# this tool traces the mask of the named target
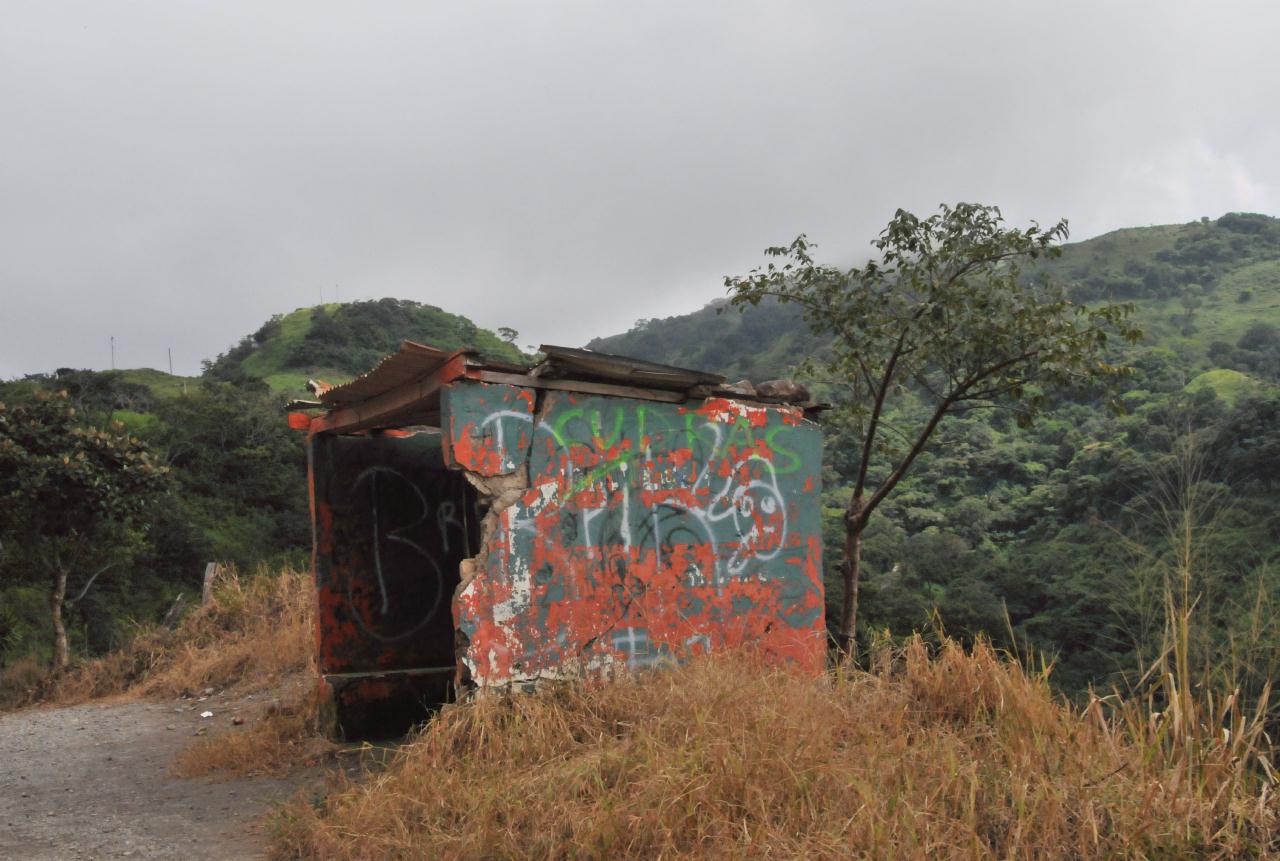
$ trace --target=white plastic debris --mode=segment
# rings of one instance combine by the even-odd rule
[[[200,713],[200,718],[209,718],[213,717],[213,711],[205,711]]]

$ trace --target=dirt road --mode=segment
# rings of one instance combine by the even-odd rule
[[[199,718],[199,709],[178,703],[130,702],[29,710],[0,716],[0,859],[88,859],[111,858],[160,859],[246,859],[263,857],[264,842],[253,830],[264,811],[293,792],[300,780],[253,779],[216,782],[168,777],[170,760],[203,725],[211,729],[230,720],[229,713],[215,711],[214,719]]]

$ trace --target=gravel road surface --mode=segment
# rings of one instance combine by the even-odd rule
[[[230,715],[201,720],[198,709],[178,703],[130,702],[28,710],[0,716],[0,859],[184,859],[229,861],[264,857],[263,839],[253,829],[265,811],[294,792],[300,781],[263,779],[219,781],[175,779],[167,774],[171,760],[200,728],[230,720]]]

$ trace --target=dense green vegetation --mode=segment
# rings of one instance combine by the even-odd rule
[[[477,327],[467,318],[411,301],[387,298],[379,300],[317,306],[270,318],[255,334],[245,336],[237,345],[206,364],[206,377],[240,384],[247,380],[263,380],[272,390],[302,394],[307,378],[322,378],[332,383],[344,382],[374,366],[384,356],[395,351],[405,339],[447,350],[471,348],[495,358],[517,361],[522,357],[518,349],[492,332]]]
[[[496,357],[519,360],[521,354],[511,343],[457,315],[405,300],[382,300],[302,309],[273,319],[207,366],[201,379],[181,378],[150,369],[97,372],[65,368],[0,384],[0,404],[22,410],[62,391],[81,432],[134,441],[168,469],[158,502],[148,507],[145,522],[128,529],[95,533],[95,556],[117,562],[67,607],[67,626],[72,654],[98,654],[121,643],[132,620],[156,620],[167,611],[180,593],[198,599],[203,564],[217,560],[248,570],[260,563],[301,562],[311,550],[303,436],[288,428],[281,408],[289,397],[301,394],[308,376],[339,383],[367,370],[406,339],[447,349],[473,348]],[[29,522],[8,518],[0,535],[0,668],[16,657],[33,654],[46,662],[51,656],[48,578],[33,571]],[[93,573],[90,569],[69,572],[68,587],[74,598]],[[0,462],[0,482],[21,477]]]
[[[1169,531],[1186,508],[1193,525],[1195,591],[1203,638],[1196,651],[1200,669],[1231,671],[1259,682],[1280,666],[1280,334],[1280,220],[1232,213],[1216,221],[1119,231],[1066,247],[1061,257],[1045,266],[1082,300],[1123,299],[1136,303],[1135,320],[1148,334],[1136,347],[1116,346],[1113,359],[1136,367],[1122,387],[1123,416],[1107,411],[1100,392],[1055,400],[1032,427],[1020,427],[1012,410],[975,410],[947,419],[934,443],[884,505],[865,537],[861,617],[870,629],[901,634],[936,625],[965,638],[981,633],[1056,660],[1055,680],[1067,691],[1116,681],[1150,659],[1160,639],[1167,569],[1175,551]],[[740,314],[717,303],[689,316],[640,322],[630,333],[591,342],[593,348],[760,379],[791,375],[804,357],[828,351],[811,337],[796,308],[765,302]],[[843,509],[859,463],[852,428],[827,420],[827,545],[829,618],[839,608]],[[846,394],[832,380],[817,380],[815,389],[836,403]],[[910,425],[910,414],[888,417]]]
[[[53,666],[60,671],[68,666],[70,657],[64,610],[79,601],[95,581],[110,570],[130,567],[145,544],[159,496],[166,487],[167,469],[157,461],[148,446],[117,422],[104,429],[84,424],[66,391],[38,392],[26,402],[0,408],[0,560],[14,581],[41,584],[48,600]]]

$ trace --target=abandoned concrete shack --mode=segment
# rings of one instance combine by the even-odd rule
[[[821,434],[806,414],[817,408],[800,388],[728,386],[716,375],[580,350],[543,346],[546,359],[532,369],[407,342],[368,374],[341,386],[313,385],[320,401],[291,404],[291,425],[307,431],[319,613],[319,667],[330,690],[339,733],[349,738],[395,734],[461,689],[527,685],[540,679],[652,666],[717,649],[752,643],[768,657],[819,672],[825,655],[820,516]]]

